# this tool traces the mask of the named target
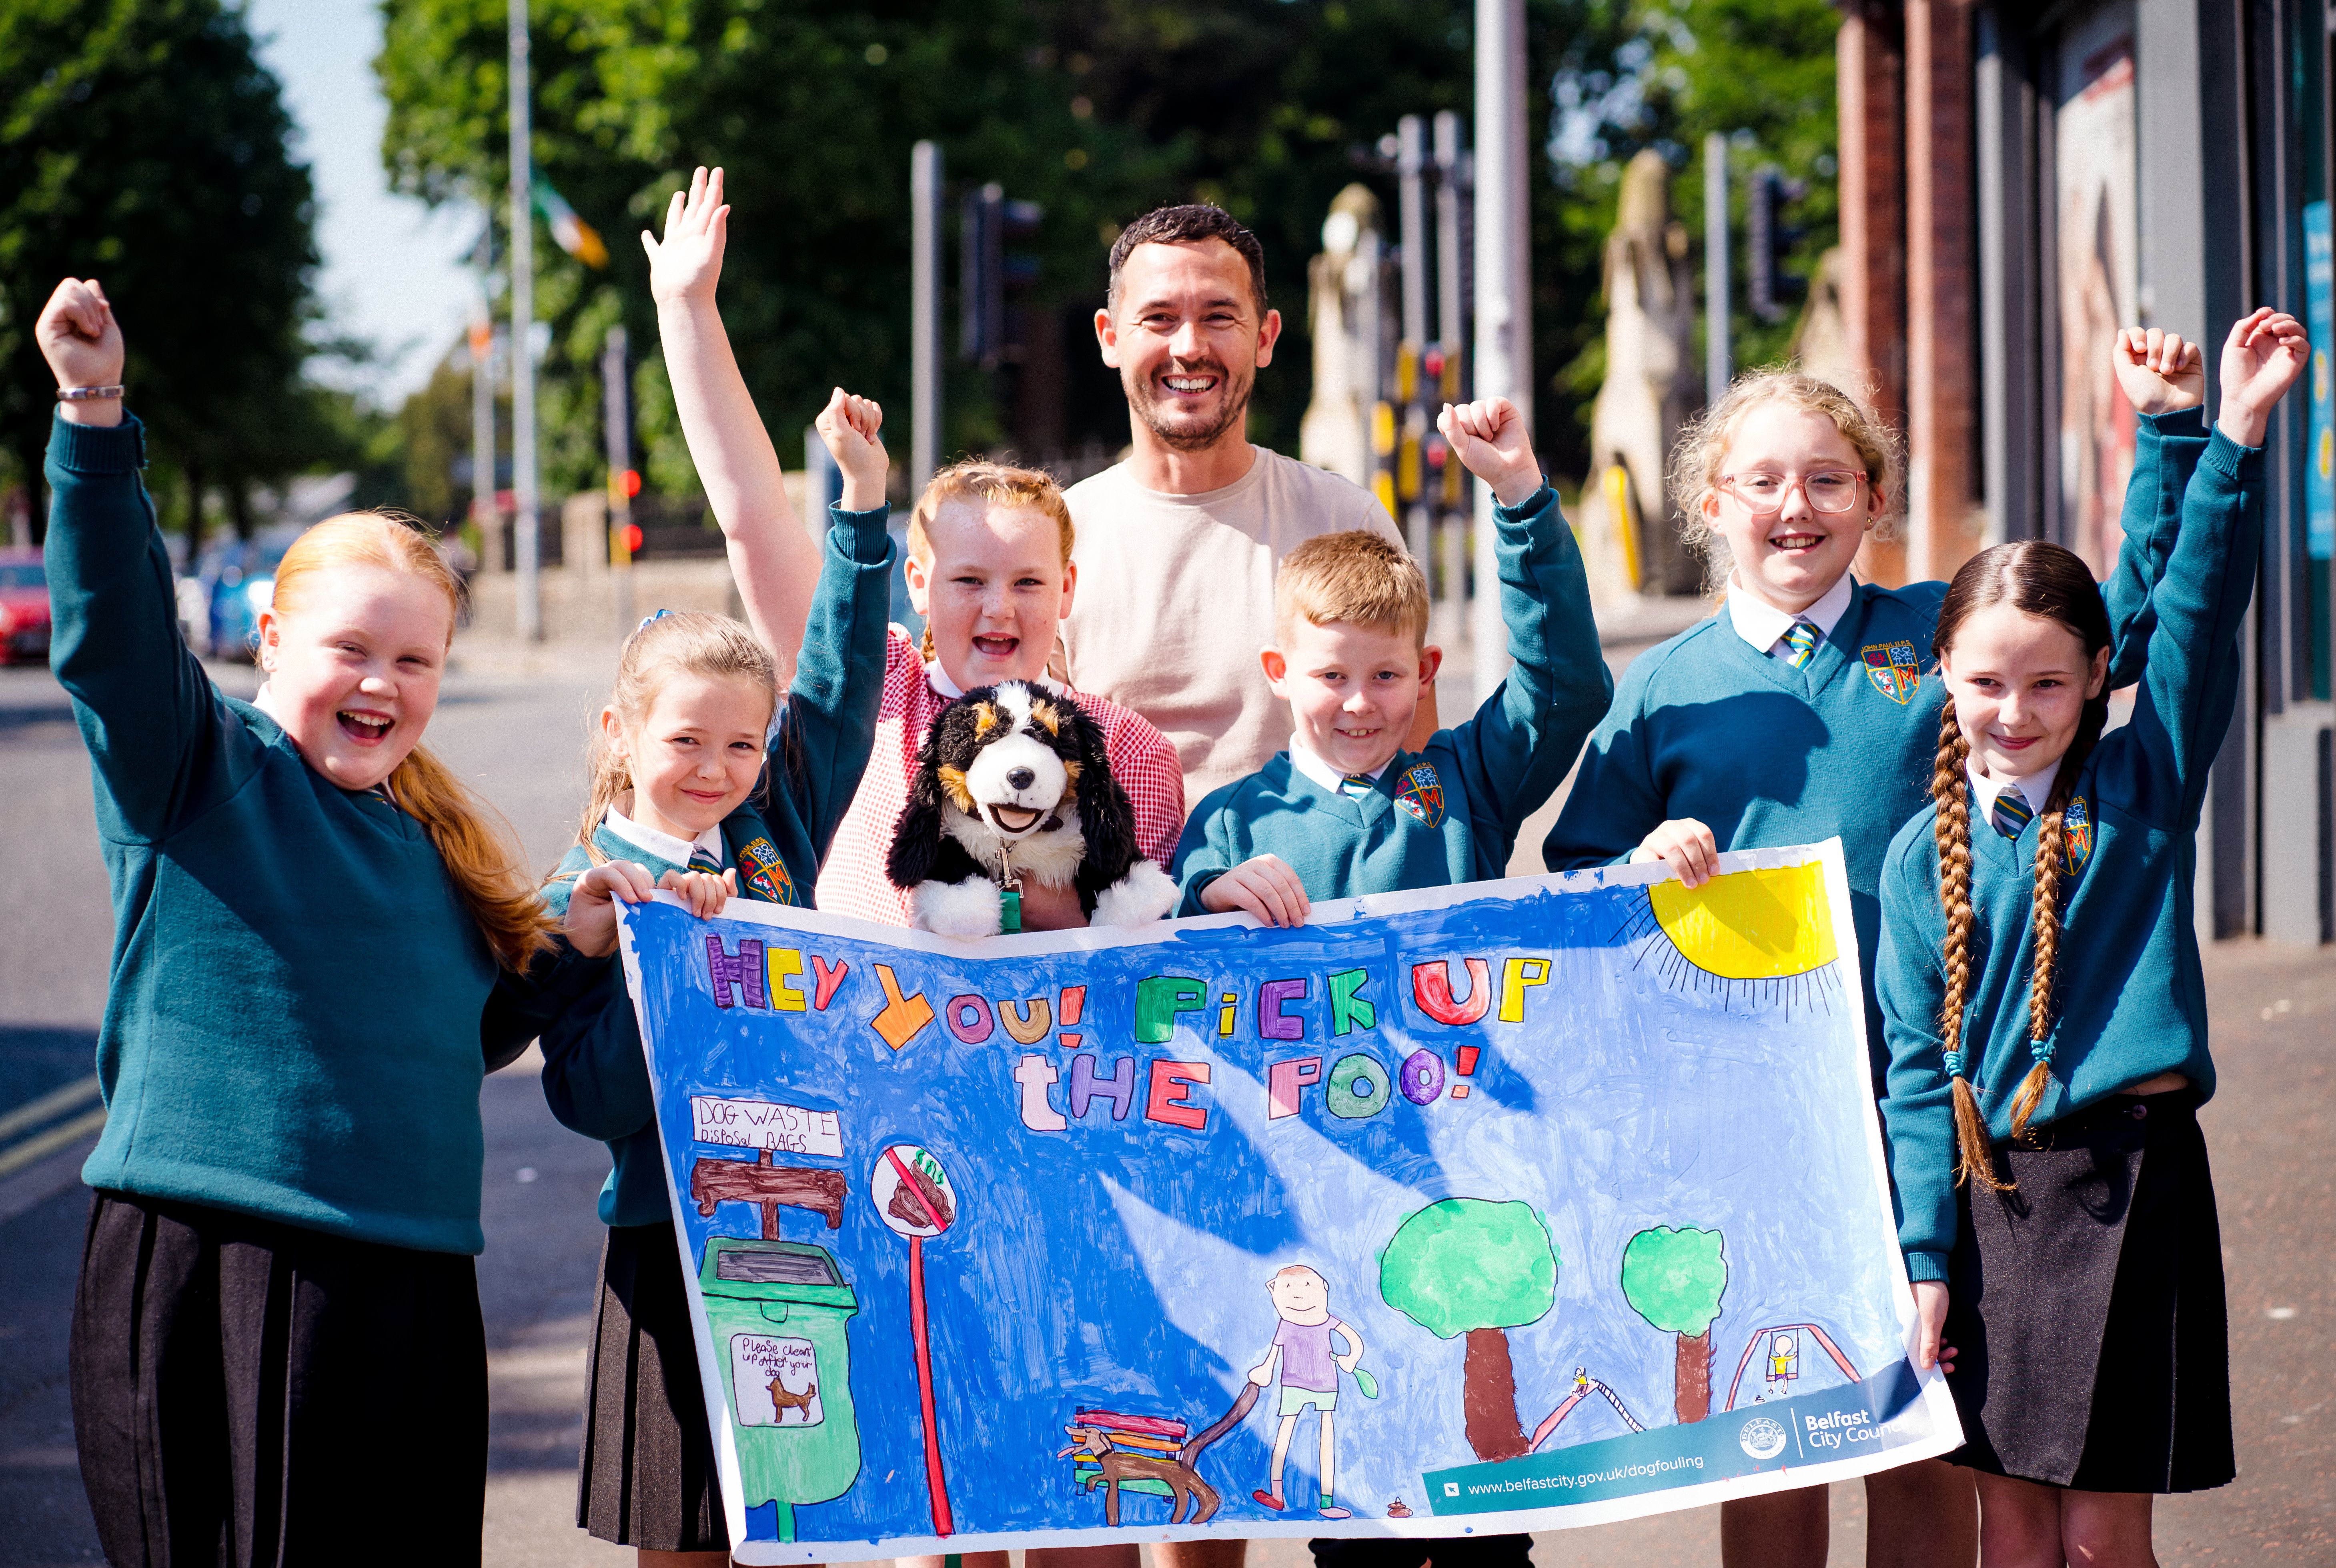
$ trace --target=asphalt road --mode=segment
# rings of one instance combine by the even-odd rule
[[[0,901],[0,1568],[101,1562],[75,1464],[64,1373],[66,1324],[87,1197],[73,1176],[89,1139],[79,1134],[30,1161],[7,1162],[87,1115],[92,1044],[102,1008],[111,930],[84,761],[63,694],[44,669],[0,670],[0,844],[12,897]],[[2336,1228],[2336,955],[2249,943],[2223,945],[2206,958],[2223,1091],[2204,1113],[2217,1170],[2230,1288],[2234,1394],[2242,1475],[2234,1486],[2160,1505],[2156,1539],[2165,1564],[2336,1563],[2336,1301],[2328,1238]],[[546,1111],[529,1060],[485,1085],[487,1249],[480,1271],[494,1384],[486,1561],[498,1565],[621,1563],[631,1554],[589,1541],[571,1525],[580,1382],[599,1234],[592,1201],[607,1163],[601,1147],[563,1132]],[[475,649],[452,679],[431,743],[511,818],[536,864],[549,865],[568,840],[580,797],[582,726],[605,691],[605,657],[558,650],[521,660]],[[1715,1509],[1538,1537],[1543,1567],[1718,1563]],[[1834,1562],[1863,1560],[1863,1489],[1834,1487]],[[1307,1558],[1296,1542],[1254,1553],[1257,1568],[1298,1568]],[[249,674],[221,668],[229,689],[248,689]]]

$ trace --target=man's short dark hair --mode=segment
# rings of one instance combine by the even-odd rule
[[[1137,247],[1146,243],[1196,244],[1213,239],[1224,241],[1246,262],[1260,322],[1268,307],[1262,248],[1254,235],[1222,208],[1210,204],[1188,204],[1159,208],[1137,219],[1120,232],[1110,251],[1107,307],[1115,307],[1121,272],[1128,256]]]

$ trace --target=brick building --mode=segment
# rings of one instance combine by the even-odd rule
[[[2316,345],[2312,372],[2273,424],[2269,514],[2241,706],[2214,770],[2201,832],[2198,911],[2203,932],[2317,943],[2335,940],[2336,784],[2331,763],[2331,531],[2336,517],[2336,433],[2331,433],[2329,208],[2331,47],[2336,0],[2084,0],[2002,5],[1973,0],[1844,0],[1839,47],[1843,304],[1850,348],[1909,439],[1909,519],[1902,541],[1874,564],[1886,579],[1946,578],[1976,550],[2001,540],[2044,536],[2081,551],[2101,570],[2114,556],[2134,418],[2106,371],[2107,336],[2126,321],[2161,326],[2206,344],[2210,380],[2222,335],[2243,312],[2270,303],[2306,321]]]

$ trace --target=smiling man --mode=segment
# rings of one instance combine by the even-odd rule
[[[1066,680],[1138,711],[1177,745],[1189,801],[1257,770],[1290,742],[1292,715],[1266,682],[1257,653],[1274,639],[1273,579],[1282,556],[1316,534],[1361,529],[1403,542],[1376,498],[1347,480],[1250,443],[1245,417],[1257,373],[1270,365],[1282,320],[1267,304],[1261,249],[1254,236],[1218,207],[1188,204],[1157,209],[1129,224],[1112,247],[1107,306],[1095,316],[1103,360],[1118,371],[1131,413],[1131,453],[1124,462],[1069,489],[1081,595],[1060,626]],[[1433,693],[1423,705],[1421,738],[1435,728]]]

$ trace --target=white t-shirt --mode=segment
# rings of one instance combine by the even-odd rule
[[[1294,726],[1286,704],[1274,697],[1261,670],[1258,651],[1273,642],[1273,583],[1282,555],[1317,534],[1366,528],[1401,546],[1403,538],[1375,496],[1342,477],[1260,447],[1247,475],[1211,493],[1172,495],[1140,487],[1120,463],[1072,487],[1066,494],[1076,528],[1077,589],[1073,613],[1060,623],[1066,677],[1070,685],[1133,708],[1163,733],[1179,752],[1189,806],[1217,788],[1256,771],[1281,749]]]

